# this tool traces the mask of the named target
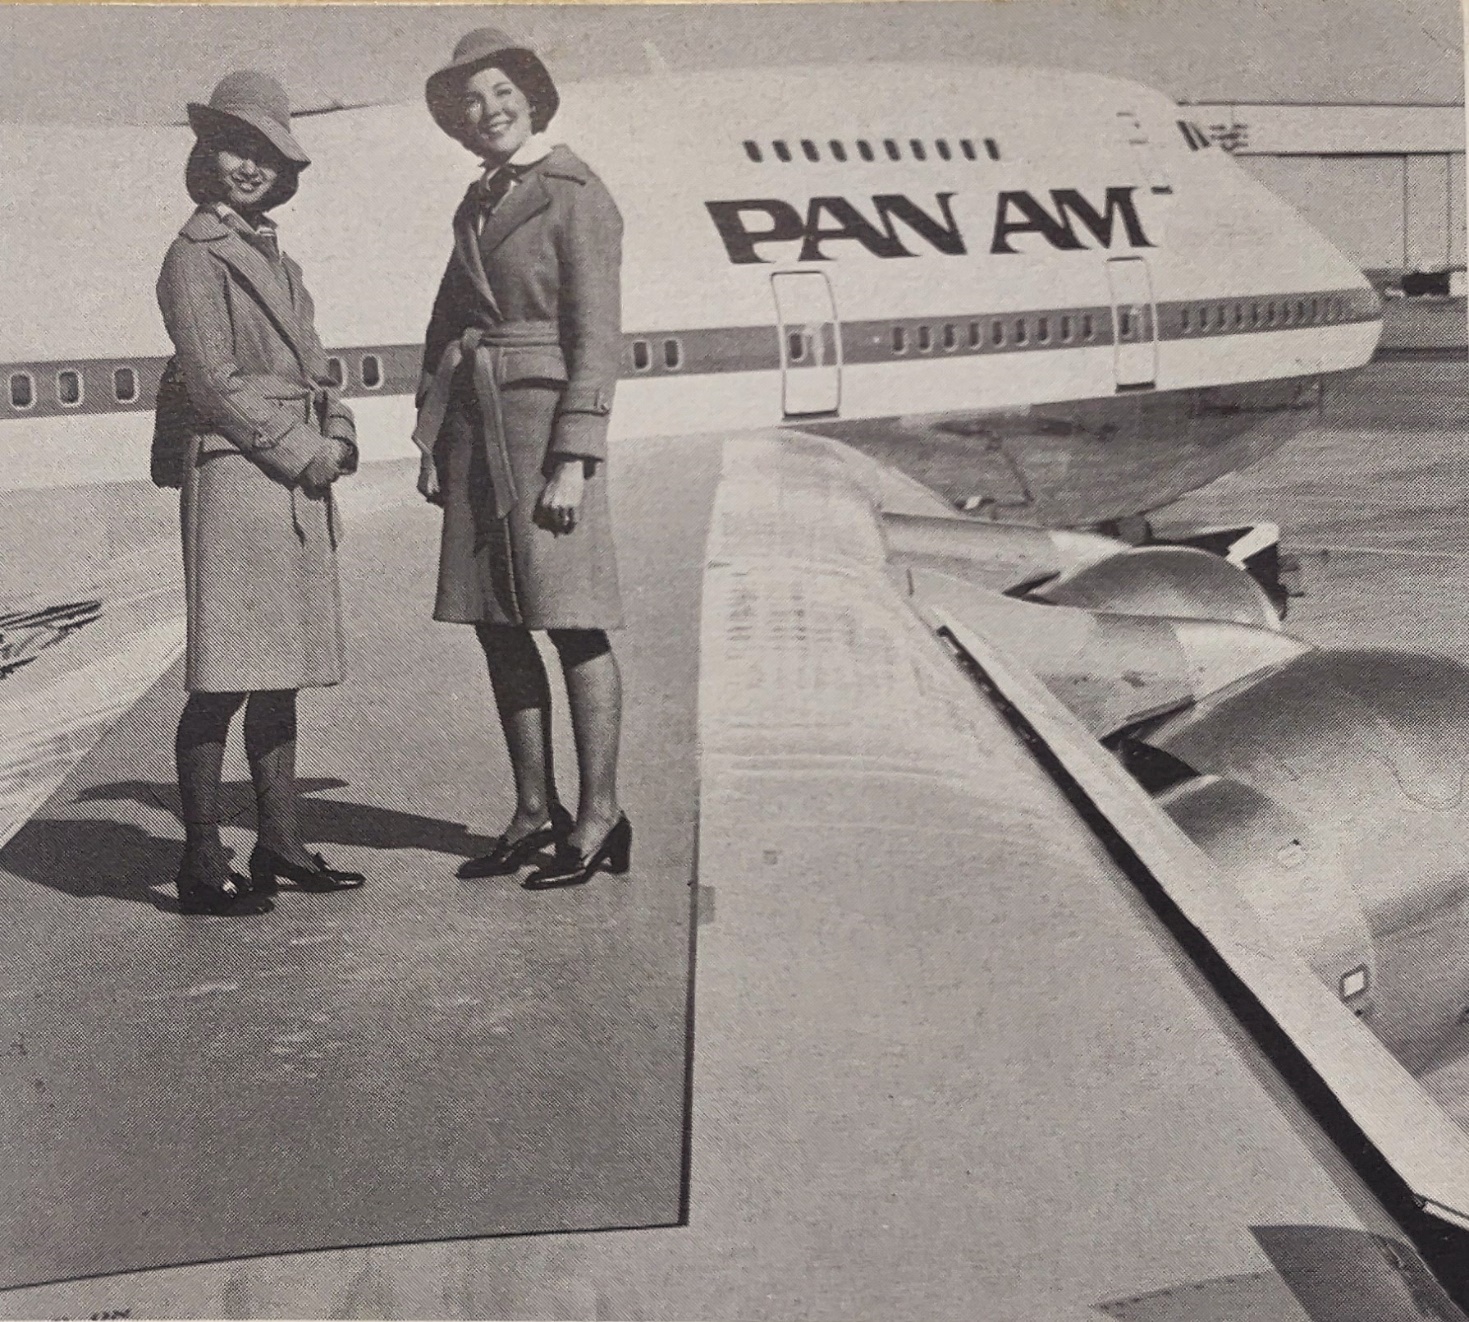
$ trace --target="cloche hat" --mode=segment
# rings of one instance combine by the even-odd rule
[[[462,121],[456,94],[463,81],[481,69],[493,66],[506,71],[532,105],[532,131],[543,132],[559,106],[559,95],[549,73],[535,52],[496,28],[487,27],[471,30],[456,43],[451,61],[428,78],[425,93],[429,109],[435,121],[443,131],[458,140]]]
[[[190,102],[187,107],[190,124],[200,138],[228,129],[233,124],[243,123],[259,132],[290,162],[300,169],[310,165],[309,158],[291,133],[288,98],[282,86],[271,77],[253,70],[243,70],[227,74],[216,86],[207,105]]]

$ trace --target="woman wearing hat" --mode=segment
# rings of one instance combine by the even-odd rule
[[[418,489],[445,509],[435,619],[474,624],[485,655],[517,786],[516,811],[491,853],[463,865],[461,878],[510,875],[551,844],[556,855],[523,884],[535,890],[585,883],[598,871],[626,871],[632,831],[617,799],[616,772],[621,713],[621,680],[606,632],[622,623],[605,466],[608,420],[621,354],[620,297],[621,216],[598,176],[565,146],[550,146],[542,136],[560,101],[552,79],[536,54],[489,27],[465,35],[449,63],[427,81],[427,104],[438,126],[485,163],[485,177],[471,185],[453,220],[454,246],[428,325],[415,440],[423,453]],[[560,804],[552,771],[549,685],[533,632],[547,630],[564,671],[579,765],[580,798],[574,821]]]
[[[186,168],[186,187],[197,208],[168,251],[158,285],[158,300],[175,352],[173,376],[183,388],[160,391],[160,433],[187,437],[181,497],[187,607],[186,702],[175,741],[187,844],[176,885],[185,912],[265,912],[282,876],[311,891],[358,887],[362,876],[330,869],[301,842],[294,777],[297,689],[340,683],[342,654],[333,481],[357,467],[353,417],[334,391],[299,267],[281,253],[268,211],[292,197],[308,159],[292,135],[285,93],[273,79],[247,70],[223,78],[207,105],[188,105],[196,140]],[[258,842],[250,858],[250,885],[233,878],[217,831],[221,764],[230,722],[243,704],[245,745],[258,805]]]

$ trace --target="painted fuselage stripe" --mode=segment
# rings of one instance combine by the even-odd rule
[[[1110,304],[996,313],[962,314],[841,322],[840,362],[851,365],[897,362],[918,358],[975,357],[1111,346],[1119,337]],[[629,332],[623,336],[622,379],[686,377],[833,366],[832,347],[805,322],[802,327],[767,325]],[[14,362],[0,367],[0,420],[152,410],[164,357]],[[1380,321],[1380,301],[1371,289],[1342,289],[1157,304],[1157,341],[1207,340]],[[343,393],[349,397],[410,394],[418,387],[422,344],[336,348],[328,352],[342,365]],[[1121,327],[1123,341],[1144,344],[1153,340],[1153,309],[1140,303]],[[16,377],[29,379],[30,404],[15,405]],[[61,404],[63,374],[79,377],[80,391],[69,379],[66,384],[77,403]]]

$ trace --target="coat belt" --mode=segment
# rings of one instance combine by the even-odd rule
[[[519,499],[511,467],[500,392],[501,356],[507,349],[559,347],[559,328],[553,320],[502,322],[490,328],[470,328],[445,348],[418,415],[413,439],[423,452],[431,455],[448,411],[455,375],[466,360],[471,364],[472,382],[481,418],[494,506],[494,517],[499,521],[507,517]]]

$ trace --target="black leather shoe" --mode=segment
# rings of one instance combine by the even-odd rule
[[[563,806],[558,803],[551,807],[548,824],[513,842],[508,841],[505,835],[499,836],[488,854],[468,860],[457,869],[456,876],[464,881],[509,875],[518,871],[527,864],[536,853],[549,846],[561,844],[574,825],[574,820]]]
[[[261,895],[275,894],[279,889],[279,878],[289,880],[298,889],[310,892],[326,892],[360,888],[365,882],[364,874],[329,868],[319,853],[312,856],[314,867],[302,867],[292,863],[268,847],[257,844],[251,854],[249,866],[252,892]]]
[[[595,850],[585,855],[564,842],[558,843],[555,859],[544,868],[528,877],[522,884],[526,890],[539,890],[585,885],[599,870],[620,876],[629,870],[632,829],[629,820],[624,812]]]
[[[274,907],[270,898],[233,876],[228,867],[228,856],[222,851],[207,850],[186,852],[176,879],[181,913],[193,915],[237,916],[270,912]]]

